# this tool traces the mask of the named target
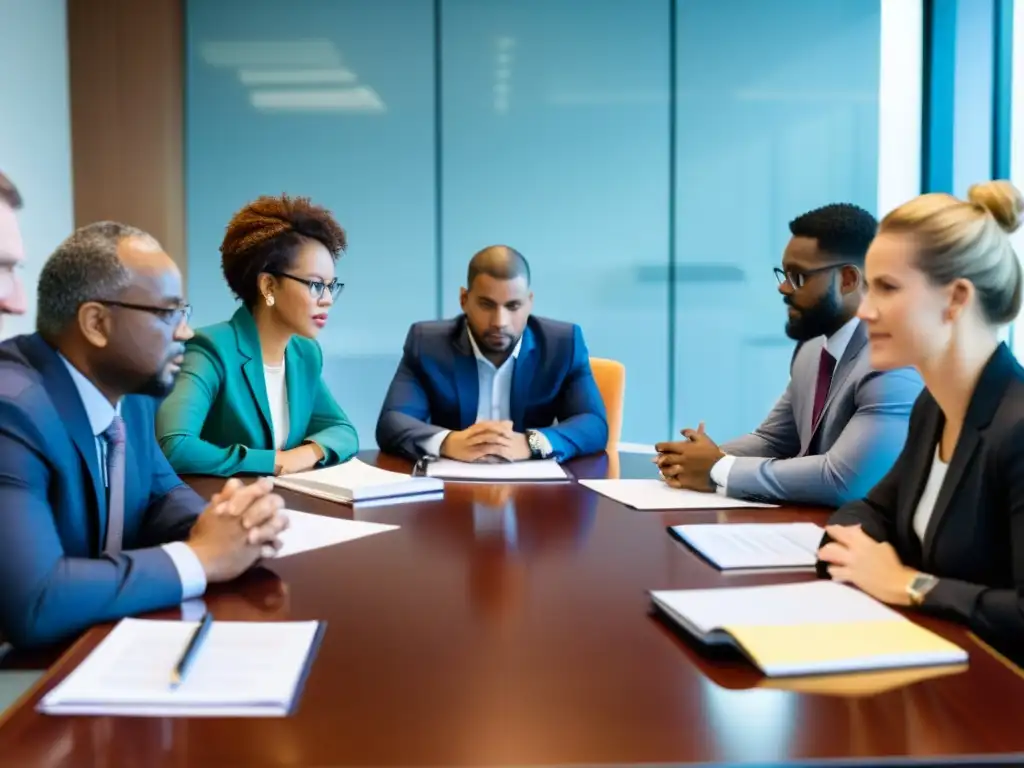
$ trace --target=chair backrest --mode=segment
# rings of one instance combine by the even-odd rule
[[[592,371],[606,409],[608,425],[608,441],[605,449],[610,453],[615,451],[620,438],[623,416],[625,380],[625,366],[617,361],[609,359],[590,357],[590,363]]]

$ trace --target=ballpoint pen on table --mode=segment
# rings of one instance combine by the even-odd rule
[[[192,665],[212,625],[213,615],[208,611],[198,625],[192,635],[189,642],[174,669],[171,676],[171,685],[174,689],[181,684]]]

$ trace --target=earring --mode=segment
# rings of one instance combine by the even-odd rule
[[[275,302],[274,296],[269,294],[265,296],[266,306],[270,307],[274,306]]]

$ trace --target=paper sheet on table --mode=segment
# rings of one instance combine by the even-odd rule
[[[289,519],[289,526],[280,536],[283,546],[274,559],[278,559],[311,550],[335,545],[378,533],[398,529],[397,525],[342,519],[290,510],[283,510]]]
[[[580,484],[630,507],[640,510],[713,510],[737,508],[770,508],[778,505],[761,503],[732,498],[718,494],[671,488],[659,479],[603,479],[601,480],[579,480]]]
[[[170,676],[198,623],[128,619],[123,619],[87,658],[39,702],[39,710],[48,714],[152,716],[283,716],[292,711],[324,625],[320,622],[213,622],[184,682],[176,688],[170,687]]]
[[[743,569],[797,568],[813,569],[817,560],[817,552],[825,531],[814,523],[776,523],[724,524],[688,524],[672,526],[671,531],[695,549],[705,558],[722,570]]]
[[[553,459],[533,460],[493,463],[462,462],[444,458],[431,461],[427,466],[427,476],[448,480],[480,482],[536,482],[567,481],[568,477],[564,469]]]

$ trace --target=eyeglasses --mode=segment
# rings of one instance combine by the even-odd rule
[[[844,267],[849,265],[846,263],[838,263],[817,268],[805,270],[790,269],[786,270],[778,267],[773,268],[780,286],[788,282],[793,288],[798,290],[805,285],[807,278],[815,274]]]
[[[187,324],[192,314],[192,304],[182,304],[175,307],[160,307],[148,305],[143,305],[110,300],[93,299],[94,302],[107,306],[112,306],[146,312],[160,317],[165,321],[177,327],[183,324]]]
[[[343,289],[345,284],[338,281],[336,278],[327,283],[320,279],[308,279],[282,272],[270,272],[269,274],[290,279],[306,285],[311,296],[319,301],[323,298],[325,291],[329,290],[332,300],[336,299]]]

